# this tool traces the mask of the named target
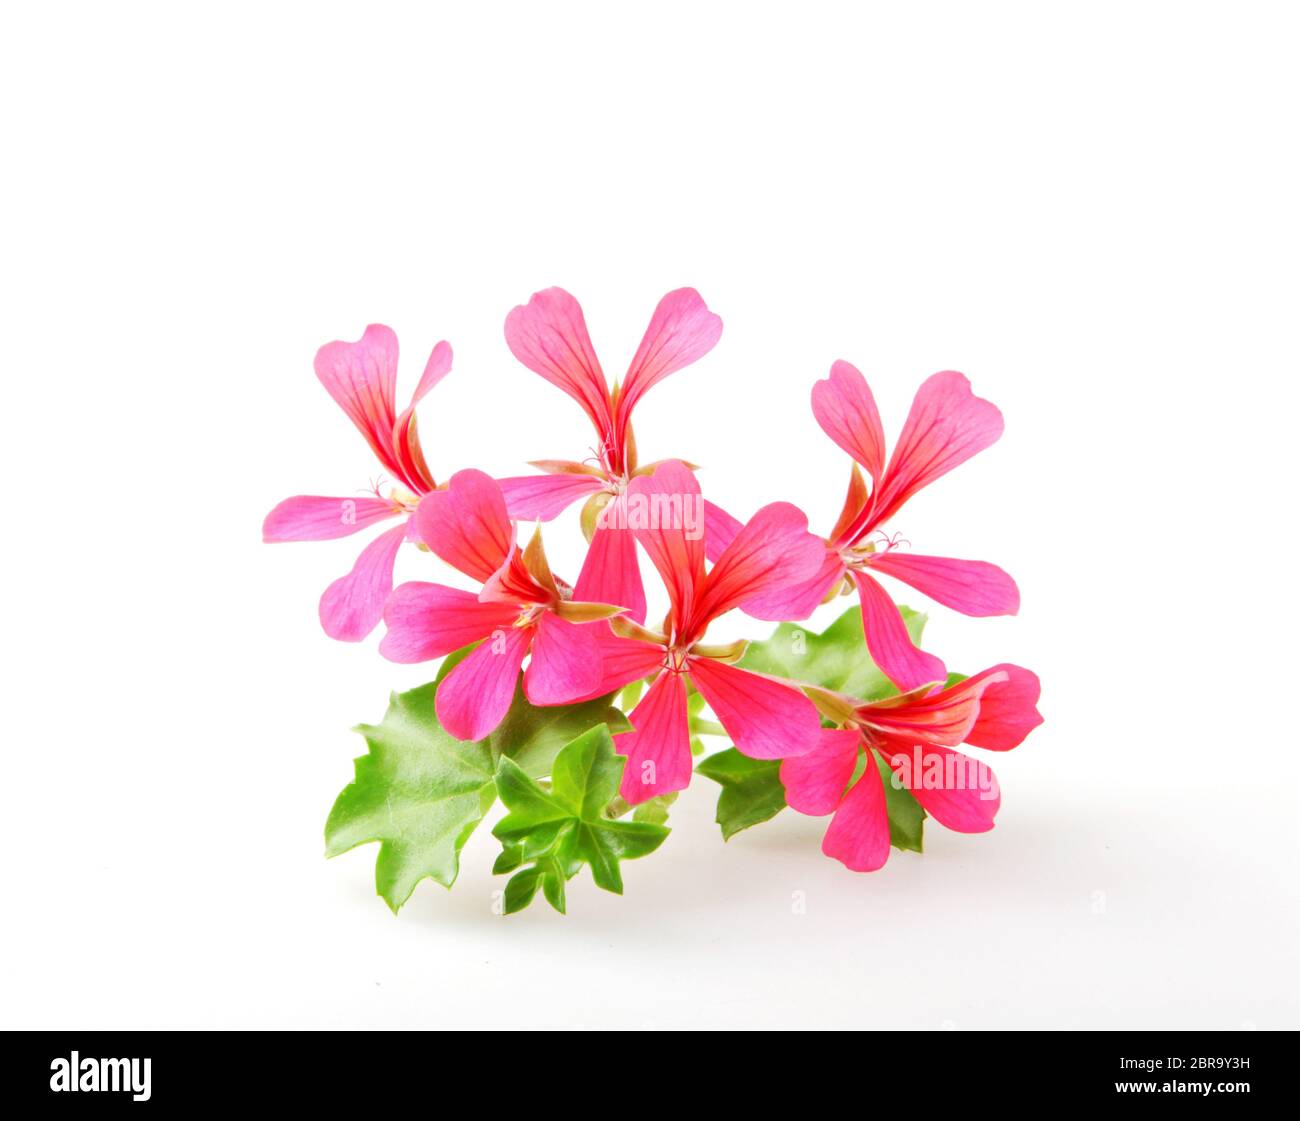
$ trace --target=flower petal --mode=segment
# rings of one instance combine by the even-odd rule
[[[577,500],[601,490],[605,484],[601,478],[584,474],[545,474],[498,479],[499,484],[506,501],[509,517],[523,521],[549,521],[561,513]]]
[[[869,559],[870,568],[900,580],[942,604],[969,616],[978,617],[1016,614],[1019,608],[1019,591],[1013,579],[998,566],[985,562],[954,559],[895,552],[873,554]]]
[[[322,346],[315,357],[314,367],[317,377],[365,438],[382,464],[396,476],[406,481],[395,457],[392,444],[395,420],[395,392],[398,358],[398,343],[395,333],[385,325],[373,324],[367,327],[361,339],[354,343],[335,341]]]
[[[624,379],[617,407],[616,420],[619,433],[624,431],[637,402],[651,387],[671,374],[703,357],[717,344],[722,330],[722,320],[709,310],[697,291],[688,287],[669,292],[660,300]]]
[[[613,502],[602,511],[601,520],[607,524],[623,516],[661,576],[668,591],[677,619],[684,622],[691,614],[697,592],[704,582],[704,510],[698,482],[692,472],[678,461],[665,461],[651,474],[634,477],[627,490],[626,503],[621,511]],[[609,602],[615,601],[584,592],[581,598]]]
[[[604,603],[626,608],[627,617],[644,624],[646,616],[646,599],[637,557],[636,538],[631,530],[620,527],[616,518],[611,518],[607,526],[599,519],[573,593],[574,601]],[[606,511],[624,500],[621,496],[606,507]]]
[[[436,555],[465,574],[485,583],[497,572],[509,557],[513,544],[513,530],[500,487],[491,477],[478,470],[466,469],[453,474],[445,490],[432,491],[422,497],[415,516],[420,538]]]
[[[420,493],[434,489],[436,483],[426,463],[418,435],[415,413],[416,407],[425,395],[449,373],[452,365],[452,349],[447,342],[441,341],[434,347],[420,381],[410,403],[395,422],[392,437],[394,452],[408,480],[419,485],[416,490]]]
[[[862,736],[856,729],[822,729],[819,746],[806,754],[782,760],[779,777],[785,789],[787,804],[801,813],[816,816],[832,813],[839,805],[856,766]]]
[[[864,872],[877,870],[888,861],[890,845],[888,819],[883,786],[880,773],[872,757],[862,775],[843,799],[825,835],[822,850],[826,855],[839,860],[850,870]]]
[[[868,650],[876,664],[899,689],[906,692],[923,685],[945,681],[947,674],[943,662],[933,655],[923,652],[913,644],[898,609],[883,588],[871,577],[860,571],[852,570],[851,575],[859,591],[865,636]]]
[[[619,792],[627,803],[635,805],[654,797],[686,788],[690,781],[693,765],[689,742],[686,684],[681,673],[666,671],[661,673],[628,717],[635,730],[615,735],[614,742],[617,750],[627,758]]]
[[[749,600],[787,593],[791,587],[815,578],[822,569],[826,551],[825,542],[808,532],[806,516],[796,507],[784,501],[762,507],[734,537],[708,575],[692,621],[702,629],[708,621]]]
[[[406,536],[406,527],[404,523],[381,534],[362,551],[351,571],[331,584],[322,595],[319,606],[319,614],[323,629],[330,637],[344,641],[361,641],[372,631],[381,618],[385,603],[393,588],[393,567],[396,555]]]
[[[689,672],[693,682],[741,752],[754,758],[771,759],[801,755],[816,748],[821,741],[822,728],[816,708],[799,689],[771,678],[706,658],[696,658],[689,660]]]
[[[633,639],[627,639],[613,635],[607,622],[599,622],[591,625],[596,630],[602,670],[601,680],[590,695],[579,698],[584,700],[610,693],[634,681],[649,677],[663,666],[666,654],[664,646]]]
[[[945,371],[929,377],[918,390],[899,441],[892,454],[871,513],[871,526],[882,524],[912,495],[996,441],[1003,433],[1004,423],[1000,411],[990,402],[974,396],[967,378],[956,371]]]
[[[575,298],[561,288],[554,287],[533,294],[528,304],[515,307],[506,318],[505,335],[508,346],[520,362],[577,400],[584,409],[603,438],[612,439],[613,425],[607,384],[591,343],[581,308]]]
[[[1032,730],[1044,721],[1036,707],[1042,690],[1037,675],[1025,668],[1004,662],[967,680],[978,682],[990,676],[1005,674],[1005,678],[994,682],[985,689],[980,697],[978,717],[964,741],[975,746],[993,750],[1008,750],[1019,745]]]
[[[518,607],[482,602],[472,592],[425,582],[408,582],[397,587],[388,599],[383,614],[388,630],[378,649],[385,658],[398,663],[416,663],[440,657],[487,636],[497,629],[510,627],[518,617]]]
[[[1005,675],[990,670],[976,677],[965,679],[949,687],[921,694],[905,694],[862,705],[857,709],[858,719],[898,740],[955,746],[965,741],[980,712],[981,697],[994,683],[1005,680]]]
[[[435,703],[439,723],[457,739],[475,741],[484,738],[497,728],[507,713],[514,699],[520,666],[533,638],[533,628],[507,627],[493,634],[453,669],[438,686]]]
[[[844,576],[845,567],[838,553],[826,547],[821,566],[813,577],[746,600],[740,604],[741,610],[752,618],[780,622],[806,619],[826,598]]]
[[[531,659],[524,675],[524,685],[527,698],[533,705],[550,705],[567,704],[592,693],[600,684],[602,677],[601,654],[596,632],[591,624],[572,624],[547,611],[539,618],[533,643]]]
[[[879,482],[885,462],[884,435],[877,407],[866,380],[857,368],[844,360],[833,363],[829,377],[815,384],[812,391],[812,410],[819,424],[830,438],[864,468],[875,482]]]
[[[348,536],[378,522],[403,513],[391,502],[376,498],[345,498],[314,496],[296,496],[283,500],[266,517],[263,527],[263,542],[278,542],[335,539]]]
[[[730,543],[743,527],[743,523],[712,502],[704,500],[705,520],[705,546],[706,556],[710,563],[716,563]]]
[[[1000,803],[1000,791],[995,775],[987,765],[969,756],[946,747],[930,744],[917,744],[905,752],[886,750],[886,757],[895,772],[925,810],[939,823],[952,830],[964,833],[980,833],[992,829]]]
[[[857,534],[851,534],[852,527],[866,516],[866,510],[870,500],[870,492],[856,463],[852,467],[849,485],[841,512],[827,540],[836,546],[852,545]]]

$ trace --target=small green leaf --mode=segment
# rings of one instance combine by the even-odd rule
[[[770,819],[786,806],[785,793],[779,777],[780,764],[779,760],[755,760],[732,748],[708,756],[697,765],[697,771],[721,785],[716,817],[725,840],[746,828]]]
[[[527,907],[535,895],[542,877],[542,870],[537,866],[532,866],[516,874],[507,884],[504,896],[504,910],[506,914],[514,913]]]
[[[743,668],[833,690],[864,701],[880,699],[898,691],[875,665],[866,649],[860,607],[852,607],[820,634],[808,631],[797,624],[781,623],[769,639],[751,643],[738,664]],[[900,611],[913,641],[919,643],[927,615],[901,606]]]
[[[533,861],[545,896],[557,910],[564,911],[564,881],[573,877],[584,863],[590,865],[594,882],[606,891],[622,893],[620,861],[647,855],[660,845],[670,830],[656,822],[610,820],[604,811],[616,798],[625,760],[615,752],[608,727],[598,724],[567,744],[554,759],[549,791],[527,776],[512,759],[503,757],[498,764],[497,789],[509,812],[492,830],[509,852],[518,851]],[[525,881],[513,897],[523,906],[535,895],[536,884],[524,900]],[[507,887],[507,912],[520,909],[509,905],[510,891]]]

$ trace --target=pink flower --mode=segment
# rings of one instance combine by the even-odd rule
[[[756,618],[774,620],[805,618],[823,601],[835,595],[847,577],[859,592],[867,648],[884,673],[903,691],[946,680],[944,662],[914,646],[894,602],[874,577],[883,574],[898,579],[944,605],[973,617],[1017,613],[1020,593],[1010,575],[990,563],[897,552],[898,537],[886,537],[880,530],[913,494],[996,441],[1003,431],[1002,415],[994,405],[973,395],[966,377],[951,370],[932,375],[918,390],[899,440],[886,466],[884,434],[874,400],[862,374],[846,361],[835,362],[829,378],[815,384],[812,394],[813,411],[821,427],[871,478],[870,490],[855,465],[843,510],[826,541],[822,565],[814,577],[774,603],[757,596],[742,608]],[[710,504],[707,511],[710,556],[722,549],[740,523]]]
[[[1043,720],[1035,707],[1040,693],[1039,679],[1030,670],[1004,663],[939,691],[925,688],[867,705],[824,690],[810,689],[823,713],[845,727],[822,732],[819,747],[797,758],[783,760],[780,773],[789,806],[814,817],[834,813],[822,850],[855,871],[873,871],[888,861],[890,838],[885,793],[876,756],[890,766],[897,784],[909,790],[930,816],[949,829],[970,834],[991,830],[1001,800],[995,776],[985,764],[952,749],[961,742],[993,750],[1013,749]],[[852,781],[865,748],[866,764],[859,779]]]
[[[597,691],[602,693],[655,673],[654,681],[629,717],[634,730],[614,736],[617,749],[628,757],[620,793],[631,804],[687,787],[692,771],[687,708],[687,680],[699,690],[740,751],[757,758],[780,758],[812,750],[819,742],[821,726],[815,707],[796,686],[730,665],[743,654],[744,643],[719,648],[701,643],[710,622],[753,595],[777,593],[782,587],[807,579],[821,562],[822,543],[807,531],[806,516],[786,502],[764,506],[737,534],[706,573],[700,488],[690,469],[672,460],[627,484],[628,525],[644,548],[667,586],[671,606],[661,634],[620,619],[611,624],[619,636],[603,638],[604,675]]]
[[[431,583],[405,582],[392,593],[383,613],[388,629],[379,651],[393,662],[412,663],[434,659],[482,639],[482,643],[447,675],[437,690],[436,709],[440,723],[459,740],[480,740],[502,722],[513,700],[523,659],[532,653],[523,675],[526,697],[537,706],[565,704],[594,693],[601,680],[601,648],[597,633],[589,624],[619,614],[619,607],[570,601],[571,588],[551,574],[537,533],[524,551],[519,550],[499,485],[482,471],[463,470],[453,475],[446,488],[426,495],[415,515],[419,537],[444,561],[484,585],[479,594]]]
[[[610,390],[590,340],[580,305],[569,293],[557,287],[535,293],[527,305],[515,307],[506,318],[506,343],[520,362],[576,399],[594,425],[599,443],[590,462],[547,460],[533,463],[547,474],[501,479],[511,517],[526,520],[553,518],[579,499],[607,494],[609,505],[599,520],[575,592],[577,598],[624,605],[630,617],[643,623],[646,604],[632,536],[625,529],[625,492],[632,477],[653,467],[638,467],[631,421],[636,402],[656,383],[707,354],[717,342],[723,326],[694,289],[684,288],[668,293],[659,303],[622,383]]]
[[[408,537],[410,516],[422,496],[436,489],[417,435],[415,405],[451,370],[452,350],[445,341],[435,345],[409,406],[398,416],[395,405],[398,342],[393,330],[383,325],[369,325],[358,343],[332,342],[320,348],[315,359],[316,376],[364,436],[380,462],[397,483],[387,495],[362,498],[342,498],[300,495],[284,500],[264,519],[264,542],[326,540],[347,536],[387,519],[402,517],[402,523],[382,533],[363,550],[350,573],[333,582],[321,597],[319,613],[323,628],[332,638],[357,642],[374,630],[393,585],[393,565],[399,546]]]

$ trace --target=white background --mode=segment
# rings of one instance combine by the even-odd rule
[[[6,1026],[888,1027],[1298,1027],[1295,505],[1298,31],[1294,8],[1261,4],[650,5],[13,5],[0,20],[5,601],[0,1019]],[[680,455],[702,464],[705,490],[742,516],[776,497],[800,502],[824,532],[840,502],[848,462],[813,423],[808,390],[842,356],[868,374],[892,440],[922,377],[956,367],[1006,413],[1005,439],[925,492],[893,523],[921,552],[992,559],[1020,581],[1022,615],[982,622],[934,607],[928,643],[963,671],[1013,659],[1042,675],[1044,726],[997,766],[1005,800],[995,832],[977,838],[928,829],[927,850],[860,877],[819,853],[824,822],[788,813],[723,845],[712,822],[715,786],[696,781],[661,852],[627,867],[623,899],[574,881],[567,918],[538,905],[510,920],[492,914],[491,835],[475,834],[453,892],[426,881],[396,920],[373,893],[373,846],[326,863],[321,824],[363,744],[349,726],[382,715],[387,693],[431,676],[320,633],[315,602],[365,541],[262,546],[260,519],[284,495],[357,493],[377,471],[366,446],[312,377],[314,349],[380,320],[399,332],[403,402],[436,339],[454,344],[455,371],[422,405],[420,430],[439,479],[464,466],[517,474],[526,458],[582,456],[592,438],[576,405],[513,361],[501,337],[508,309],[552,283],[579,296],[610,378],[621,374],[660,295],[693,284],[726,322],[716,351],[655,389],[637,415],[643,459]],[[558,569],[573,574],[581,552],[575,512],[549,534]],[[407,551],[398,578],[438,578],[436,561]],[[739,616],[716,633],[764,634]]]

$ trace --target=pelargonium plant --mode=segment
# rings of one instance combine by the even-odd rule
[[[452,368],[450,345],[436,344],[407,408],[396,411],[397,339],[388,327],[369,326],[358,343],[330,342],[316,354],[315,374],[360,431],[392,482],[360,498],[297,496],[279,503],[264,521],[267,542],[334,539],[391,521],[320,598],[320,624],[336,640],[362,641],[383,621],[379,653],[398,663],[431,663],[432,682],[392,697],[382,722],[358,728],[369,746],[326,821],[327,855],[377,841],[377,890],[396,912],[425,876],[451,887],[463,845],[499,798],[506,811],[494,828],[506,913],[526,907],[538,893],[564,912],[566,884],[587,864],[597,886],[622,893],[621,861],[653,853],[667,837],[671,803],[697,773],[719,784],[717,820],[725,839],[789,808],[829,819],[822,852],[860,873],[882,868],[892,847],[920,852],[926,817],[960,833],[991,830],[1001,799],[992,769],[956,747],[1011,750],[1040,722],[1036,674],[1006,663],[964,677],[920,645],[925,615],[895,604],[879,577],[900,581],[945,607],[972,616],[1015,614],[1020,597],[1013,579],[995,564],[912,553],[893,526],[911,496],[1000,438],[1003,417],[959,372],[943,371],[922,382],[891,454],[868,382],[843,360],[810,390],[814,420],[852,460],[842,512],[825,537],[814,534],[798,506],[775,500],[743,522],[704,498],[692,464],[679,457],[641,463],[631,421],[638,401],[660,380],[705,356],[720,340],[722,322],[689,287],[661,299],[624,378],[610,387],[591,344],[580,305],[564,290],[551,287],[506,316],[506,344],[521,363],[575,399],[596,431],[594,454],[534,462],[538,472],[498,479],[470,466],[435,477],[418,438],[415,407]],[[586,558],[572,583],[551,569],[540,528],[579,503]],[[732,610],[779,626],[766,640],[710,641],[709,625]],[[651,627],[639,555],[644,554],[663,586],[667,612]],[[819,634],[798,625],[841,594],[859,601]],[[406,543],[429,578],[394,586],[394,563]],[[439,561],[477,586],[471,591],[438,582]],[[575,432],[568,454],[585,446]]]

